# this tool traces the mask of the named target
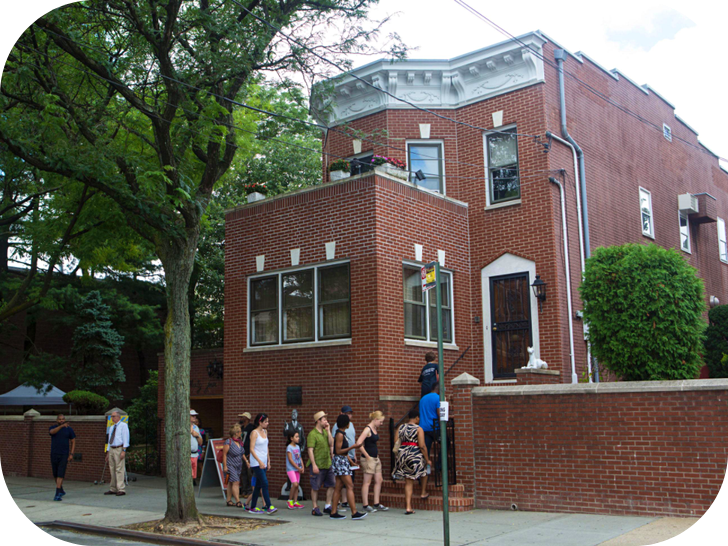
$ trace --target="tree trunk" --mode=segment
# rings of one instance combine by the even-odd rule
[[[165,273],[168,311],[165,327],[165,374],[164,378],[165,392],[165,424],[166,452],[167,497],[167,510],[164,518],[169,522],[182,523],[200,519],[195,502],[190,462],[190,353],[191,347],[188,299],[188,287],[196,249],[197,237],[192,236],[181,246],[174,245],[174,250],[168,247],[163,264]]]

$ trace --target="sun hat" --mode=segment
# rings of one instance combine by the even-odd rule
[[[314,416],[314,422],[316,422],[321,419],[321,418],[326,416],[326,413],[323,411],[318,411]]]

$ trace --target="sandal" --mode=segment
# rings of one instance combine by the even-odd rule
[[[236,507],[241,508],[243,507],[243,503],[239,501],[235,504]]]
[[[421,501],[422,500],[425,500],[429,498],[431,496],[428,494],[424,496],[420,496]]]
[[[229,500],[228,502],[227,500],[227,506],[230,507],[232,507],[236,505],[231,501],[233,500]]]
[[[415,511],[413,510],[411,511],[405,511],[405,515],[411,515],[415,513]]]

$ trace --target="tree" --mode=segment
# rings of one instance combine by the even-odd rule
[[[723,359],[728,353],[728,305],[720,305],[710,310],[708,315],[709,323],[705,333],[704,350],[704,354],[705,362],[709,369],[711,378],[717,378],[728,377],[728,361]]]
[[[119,208],[125,223],[152,246],[164,269],[167,299],[167,318],[165,326],[165,433],[167,440],[167,521],[182,522],[198,519],[188,467],[190,333],[189,288],[203,217],[237,152],[239,131],[234,114],[249,82],[261,71],[295,70],[318,78],[317,53],[334,60],[343,54],[371,51],[367,43],[380,26],[367,18],[367,9],[377,0],[163,0],[143,2],[128,0],[96,0],[63,7],[39,19],[25,32],[12,51],[3,76],[0,103],[0,143],[34,169],[83,183],[87,195],[101,193]],[[343,31],[331,41],[329,37],[338,22]],[[392,49],[398,54],[404,53],[396,38]]]
[[[597,248],[586,264],[584,278],[580,290],[584,305],[584,320],[589,326],[588,335],[593,354],[601,364],[625,380],[653,380],[692,379],[697,377],[701,363],[700,355],[704,326],[702,315],[705,309],[703,284],[695,269],[687,263],[677,251],[652,244],[647,245],[628,244],[605,248]]]
[[[90,391],[111,399],[117,399],[121,397],[117,385],[125,380],[125,375],[119,359],[124,340],[113,327],[109,317],[109,307],[104,304],[99,291],[92,291],[85,297],[80,306],[79,313],[83,322],[75,331],[73,337],[73,346],[71,355],[76,361],[74,368],[76,389]]]

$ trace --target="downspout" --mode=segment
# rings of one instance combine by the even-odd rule
[[[565,193],[562,185],[555,177],[549,177],[550,181],[558,186],[560,191],[561,210],[562,222],[563,236],[564,256],[566,272],[567,307],[569,318],[568,324],[569,328],[570,355],[572,384],[576,384],[578,380],[575,367],[574,346],[573,323],[572,317],[573,315],[570,276],[569,272],[570,268],[569,261],[568,240],[566,218]]]
[[[589,220],[587,201],[587,192],[585,180],[585,167],[583,151],[569,133],[567,128],[566,115],[565,95],[564,70],[563,64],[567,57],[566,51],[562,49],[557,49],[554,53],[555,59],[557,63],[559,84],[560,117],[561,131],[562,137],[571,144],[576,152],[578,167],[578,175],[577,190],[580,194],[580,200],[577,196],[577,203],[581,202],[581,209],[584,211],[581,219],[580,232],[583,227],[583,247],[585,259],[588,259],[591,255],[590,249]],[[587,342],[587,359],[590,372],[590,382],[591,380],[591,357],[590,344]],[[594,371],[594,382],[599,383],[599,372],[597,367]],[[585,337],[588,330],[588,325],[584,322],[584,331]],[[574,319],[570,315],[570,321]]]

